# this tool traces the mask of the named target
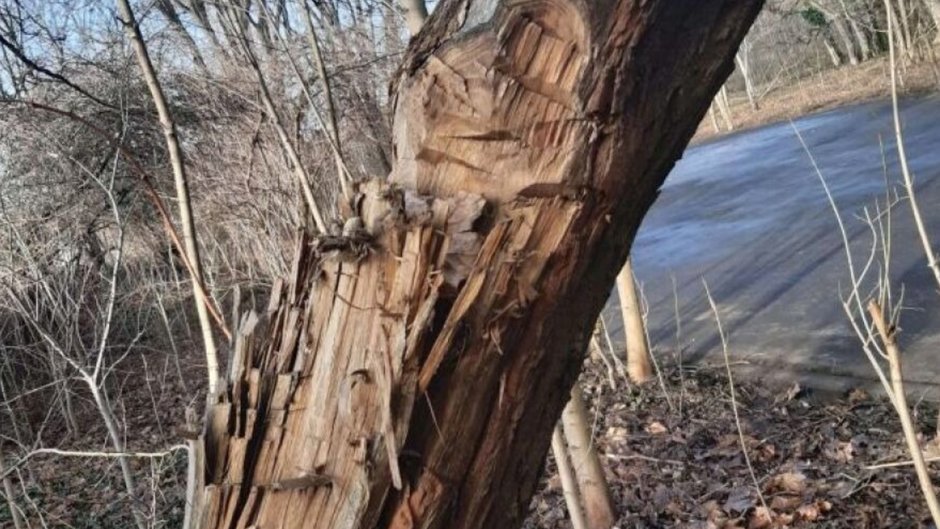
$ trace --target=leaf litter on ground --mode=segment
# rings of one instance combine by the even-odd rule
[[[594,435],[619,517],[617,529],[638,529],[676,527],[699,529],[764,529],[817,527],[839,529],[932,527],[912,468],[906,465],[870,470],[868,466],[907,460],[900,425],[887,400],[855,389],[842,396],[819,396],[797,384],[779,391],[746,379],[735,380],[744,440],[767,506],[763,507],[747,468],[733,416],[724,365],[687,368],[681,377],[676,367],[666,370],[666,388],[679,409],[671,410],[658,384],[611,388],[604,367],[589,360],[581,381],[594,417]],[[530,508],[525,529],[566,529],[571,527],[553,463],[549,457],[544,478]],[[917,415],[925,453],[940,452],[934,433],[937,408],[922,402]],[[936,480],[940,462],[930,468]]]

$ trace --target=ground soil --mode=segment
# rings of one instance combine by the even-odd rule
[[[681,375],[677,368],[669,368],[662,385],[656,381],[641,387],[624,385],[621,378],[615,390],[600,367],[590,365],[582,377],[586,395],[593,406],[595,438],[619,515],[618,529],[676,527],[709,529],[807,527],[844,528],[928,528],[929,517],[912,468],[906,465],[873,469],[869,466],[906,461],[899,422],[885,399],[856,390],[837,398],[819,396],[797,386],[774,392],[758,381],[736,380],[736,396],[743,436],[739,436],[730,398],[729,379],[725,366],[687,368]],[[525,529],[558,529],[570,527],[563,496],[550,459]],[[938,452],[933,439],[937,407],[920,401],[914,409],[927,455]],[[742,447],[742,440],[752,464],[757,485],[749,472]],[[940,475],[935,467],[933,474],[936,484]]]
[[[854,391],[839,397],[817,395],[798,387],[773,391],[757,380],[736,380],[736,396],[744,442],[759,485],[755,486],[746,463],[731,404],[727,373],[724,366],[673,367],[664,367],[664,384],[630,385],[617,375],[614,389],[604,367],[589,359],[582,381],[593,416],[595,438],[620,517],[618,529],[682,527],[708,529],[805,527],[850,528],[927,528],[927,514],[913,471],[907,466],[872,469],[868,466],[906,460],[899,423],[884,398]],[[113,459],[42,456],[32,458],[22,475],[30,498],[18,497],[35,522],[39,511],[48,527],[101,528],[132,528],[133,524],[118,467]],[[183,365],[187,387],[181,384],[172,363],[154,362],[152,356],[146,371],[140,360],[127,360],[116,373],[113,390],[121,417],[127,424],[129,450],[154,451],[180,444],[186,406],[200,406],[191,396],[201,383],[201,365]],[[180,527],[185,486],[185,452],[175,452],[162,458],[134,460],[140,506],[159,528]],[[568,529],[570,524],[551,456],[535,499],[525,529]],[[104,430],[90,403],[79,399],[82,434],[68,434],[60,421],[50,420],[44,443],[65,449],[110,451]],[[936,406],[918,401],[914,410],[927,454],[938,453],[933,442]],[[7,506],[0,501],[0,527],[11,527]],[[771,514],[762,509],[758,486]]]

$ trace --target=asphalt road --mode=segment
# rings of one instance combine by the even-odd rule
[[[666,362],[676,362],[673,276],[678,288],[684,363],[721,361],[719,340],[701,284],[704,277],[719,305],[733,358],[742,362],[738,370],[783,385],[798,381],[802,384],[836,391],[874,381],[874,375],[841,307],[839,288],[849,284],[845,253],[835,219],[813,167],[788,122],[732,135],[689,148],[663,185],[661,195],[642,224],[633,249],[634,267],[650,305],[650,333],[657,355]],[[864,263],[871,243],[871,230],[856,217],[878,197],[884,199],[886,180],[895,187],[901,180],[889,101],[854,106],[810,116],[794,121],[830,186],[847,225],[856,259]],[[894,207],[891,272],[897,294],[904,290],[900,343],[904,354],[905,376],[913,393],[939,397],[940,367],[940,294],[931,276],[906,202]],[[934,97],[903,102],[902,109],[906,148],[918,195],[936,251],[940,253],[940,98]],[[620,335],[620,321],[613,298],[604,314],[615,335]]]

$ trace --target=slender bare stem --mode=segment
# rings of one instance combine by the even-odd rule
[[[179,141],[174,121],[133,12],[127,0],[116,0],[119,12],[127,34],[132,43],[137,59],[154,102],[167,146],[174,177],[186,255],[192,266],[194,296],[197,301],[196,306],[201,329],[207,366],[210,393],[217,392],[219,381],[219,366],[218,355],[207,308],[208,302],[205,292],[196,285],[202,285],[202,269],[199,253],[199,248],[192,211],[184,157]]]
[[[727,373],[733,413],[743,456],[758,497],[764,509],[769,512],[768,506],[763,495],[751,461],[745,441],[742,426],[740,420],[737,403],[733,375],[731,370],[730,361],[726,337],[722,326],[718,308],[711,294],[707,282],[702,278],[707,299],[714,315],[722,347],[722,352]]]
[[[890,7],[889,0],[886,0],[887,14],[889,26],[888,36],[889,46],[889,58],[891,86],[892,109],[895,137],[904,185],[910,204],[911,211],[923,249],[927,259],[928,266],[932,272],[939,292],[940,292],[940,265],[934,252],[916,196],[913,179],[906,154],[899,109],[897,83],[897,75],[893,34],[889,27],[894,24],[893,11]]]
[[[940,527],[940,507],[921,449],[917,440],[917,433],[907,404],[903,381],[902,365],[894,331],[886,322],[883,311],[876,301],[871,300],[868,305],[868,310],[886,350],[889,364],[891,380],[895,395],[895,408],[900,419],[905,440],[923,494],[935,526]]]
[[[577,482],[568,457],[567,448],[561,427],[556,424],[552,438],[552,449],[562,486],[565,499],[573,529],[588,529],[581,504],[581,500]]]

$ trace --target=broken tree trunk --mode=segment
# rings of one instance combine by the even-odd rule
[[[290,278],[274,292],[266,315],[245,317],[234,352],[226,388],[209,404],[204,435],[204,467],[192,501],[192,519],[203,528],[512,528],[521,524],[540,473],[554,427],[577,376],[593,324],[625,260],[638,225],[732,67],[735,50],[761,6],[760,0],[664,0],[639,3],[631,0],[537,0],[533,1],[443,0],[413,40],[394,87],[396,161],[388,183],[362,185],[343,236],[300,239]]]

